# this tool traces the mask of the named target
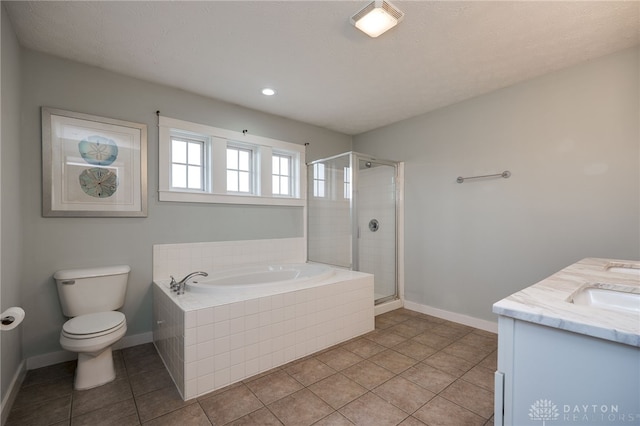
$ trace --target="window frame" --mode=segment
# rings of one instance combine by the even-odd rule
[[[226,191],[228,194],[241,195],[255,195],[258,191],[257,179],[256,176],[258,172],[257,162],[259,155],[256,151],[255,147],[250,145],[242,144],[233,141],[229,141],[226,148],[227,160],[228,158],[229,150],[235,150],[238,154],[238,163],[240,159],[239,157],[241,152],[247,152],[249,155],[249,159],[248,170],[241,169],[239,163],[236,169],[229,168],[228,160],[225,165],[226,177]],[[238,191],[229,190],[229,173],[230,171],[238,173],[238,177],[237,181],[238,187]],[[240,173],[248,173],[248,179],[249,191],[240,191]]]
[[[159,180],[158,201],[174,202],[218,203],[227,204],[297,206],[304,207],[306,198],[306,173],[304,173],[305,149],[304,145],[291,143],[249,134],[166,117],[159,116]],[[172,135],[192,138],[196,140],[206,138],[205,151],[205,159],[208,163],[204,171],[204,191],[171,187],[171,139]],[[254,166],[255,170],[252,194],[227,191],[226,178],[226,146],[250,147],[254,153]],[[292,159],[292,196],[284,196],[272,193],[272,157],[274,153],[278,155],[290,155]]]
[[[207,172],[210,168],[209,148],[208,150],[209,143],[208,138],[201,135],[192,134],[175,131],[171,132],[170,140],[171,150],[173,149],[173,142],[175,139],[183,141],[187,143],[187,162],[185,163],[187,176],[187,187],[183,188],[173,186],[173,165],[180,164],[173,161],[173,156],[169,159],[171,166],[169,171],[170,175],[169,179],[169,183],[171,190],[194,192],[196,193],[208,191],[208,183],[210,180]],[[200,189],[192,188],[188,188],[188,171],[189,167],[195,167],[196,165],[189,163],[188,152],[188,143],[198,143],[202,144],[201,163],[199,166],[201,169],[201,182],[202,184]]]
[[[281,173],[275,174],[272,165],[271,171],[272,193],[274,197],[293,198],[298,190],[296,186],[296,176],[300,176],[300,171],[296,168],[297,161],[296,157],[293,153],[279,150],[273,150],[271,158],[273,163],[273,159],[277,157],[277,158],[281,159],[285,158],[288,160],[289,168],[289,174],[285,175]],[[288,194],[277,193],[273,192],[273,177],[277,177],[279,181],[279,188],[281,188],[281,181],[283,177],[287,177],[289,182],[288,187]],[[278,169],[282,169],[280,164]]]

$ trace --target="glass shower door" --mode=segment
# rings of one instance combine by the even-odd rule
[[[353,269],[374,274],[375,278],[375,298],[376,304],[397,298],[396,212],[396,165],[393,163],[374,160],[356,154],[357,172],[354,176],[354,184],[356,189],[354,193],[355,203],[354,227],[356,231],[353,239],[354,249],[354,256]]]

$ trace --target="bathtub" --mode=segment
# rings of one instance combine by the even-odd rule
[[[197,277],[187,285],[185,294],[177,295],[169,289],[169,280],[155,280],[153,285],[154,315],[154,342],[183,399],[188,400],[234,383],[374,330],[374,302],[373,275],[364,273],[333,268],[319,264],[270,264],[209,271],[209,277]]]
[[[326,279],[334,274],[334,269],[326,265],[305,263],[302,264],[262,265],[250,267],[227,269],[218,271],[207,277],[197,277],[187,283],[187,291],[199,293],[208,293],[217,294],[233,290],[250,289],[253,293],[260,288],[294,288],[303,283],[312,283]]]

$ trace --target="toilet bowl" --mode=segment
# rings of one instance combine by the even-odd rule
[[[92,388],[115,380],[115,369],[112,356],[112,345],[122,338],[125,334],[127,329],[125,316],[121,312],[111,311],[83,315],[73,318],[64,323],[60,338],[60,343],[63,349],[78,353],[78,363],[76,372],[75,389],[82,390]]]
[[[78,357],[74,386],[78,390],[90,389],[107,383],[115,379],[115,371],[112,354],[112,346],[124,336],[127,330],[126,318],[123,313],[115,310],[123,306],[130,267],[124,266],[59,271],[54,275],[64,315],[72,318],[63,324],[60,336],[60,344],[64,350],[77,353]]]

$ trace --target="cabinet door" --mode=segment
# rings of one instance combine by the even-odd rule
[[[505,358],[510,349],[499,345],[499,371],[504,373],[504,425],[533,425],[553,421],[553,426],[568,425],[584,425],[640,424],[640,348],[591,337],[554,328],[516,320],[513,324],[511,360]]]

